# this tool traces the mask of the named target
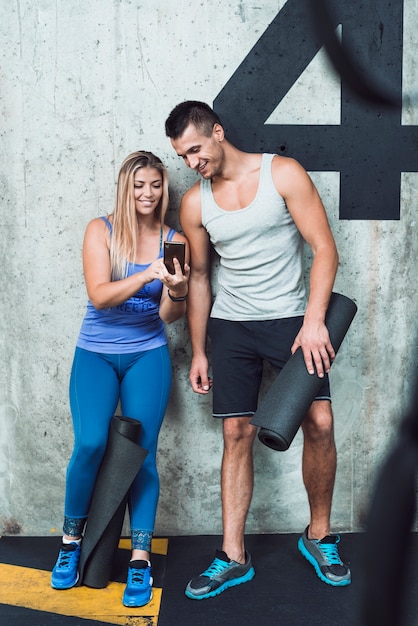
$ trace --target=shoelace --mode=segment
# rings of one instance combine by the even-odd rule
[[[337,564],[339,565],[343,565],[338,553],[337,546],[336,544],[321,544],[318,540],[318,547],[324,556],[327,561],[329,565]]]
[[[220,573],[227,568],[229,564],[226,562],[217,558],[215,558],[211,565],[208,568],[202,575],[202,576],[206,576],[210,578],[212,575],[216,575]]]
[[[61,568],[68,568],[70,565],[70,563],[75,552],[75,550],[67,551],[61,550],[60,553],[58,566]]]
[[[142,585],[144,582],[144,578],[146,570],[146,569],[143,568],[139,569],[135,568],[131,568],[129,569],[130,579],[130,583],[137,585]]]

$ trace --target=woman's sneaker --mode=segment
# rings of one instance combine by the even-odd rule
[[[333,586],[345,586],[350,584],[351,580],[351,574],[350,570],[341,560],[339,556],[337,544],[340,542],[340,535],[333,535],[327,536],[321,540],[313,539],[308,539],[308,529],[307,527],[298,542],[298,547],[303,556],[312,564],[319,578],[326,583]]]
[[[127,583],[123,597],[123,605],[127,607],[140,607],[145,605],[152,599],[152,589],[153,579],[151,575],[151,565],[149,561],[141,560],[136,560],[129,563],[127,579]]]
[[[228,588],[249,581],[254,577],[255,573],[249,553],[245,552],[246,562],[243,564],[230,560],[224,551],[216,550],[215,558],[209,568],[200,575],[192,579],[188,584],[185,591],[187,597],[198,600],[213,597],[221,593]]]
[[[74,586],[78,581],[79,575],[78,570],[81,548],[77,543],[73,542],[69,544],[62,544],[57,561],[52,571],[51,582],[52,589],[68,589]]]

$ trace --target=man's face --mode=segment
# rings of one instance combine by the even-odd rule
[[[182,135],[176,139],[171,139],[171,144],[176,152],[184,161],[188,167],[198,172],[204,179],[214,178],[221,170],[223,162],[224,154],[221,144],[223,137],[223,128],[216,123],[209,138],[192,124],[189,124]]]

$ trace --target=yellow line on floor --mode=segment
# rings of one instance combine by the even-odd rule
[[[122,605],[122,598],[124,587],[124,583],[111,582],[105,589],[94,589],[84,586],[76,587],[66,590],[55,590],[50,587],[51,572],[4,564],[0,564],[0,603],[15,606],[67,616],[72,616],[124,626],[128,623],[132,626],[157,626],[162,592],[161,588],[153,588],[153,597],[150,603],[144,607],[138,608],[127,608]]]
[[[137,608],[127,608],[123,606],[122,599],[125,583],[110,582],[105,589],[93,589],[86,586],[75,587],[68,590],[55,590],[50,587],[51,572],[6,564],[0,564],[0,603],[40,611],[61,615],[71,616],[124,626],[157,626],[161,602],[162,589],[153,587],[153,599],[145,607]],[[166,555],[168,548],[168,539],[152,539],[152,553]],[[119,545],[121,549],[130,549],[130,539],[121,539]]]

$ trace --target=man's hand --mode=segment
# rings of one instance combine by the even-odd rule
[[[200,394],[207,394],[212,386],[212,379],[209,378],[208,373],[208,361],[206,356],[199,357],[193,357],[189,377],[192,387],[193,391]]]
[[[303,325],[294,342],[291,349],[292,355],[300,347],[301,347],[307,369],[309,374],[314,374],[316,369],[317,374],[320,378],[324,377],[324,374],[329,372],[332,363],[335,358],[335,353],[330,340],[328,330],[324,324],[317,321],[310,321],[305,318]]]

